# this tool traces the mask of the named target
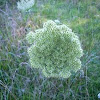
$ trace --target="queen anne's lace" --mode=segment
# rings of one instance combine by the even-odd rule
[[[45,23],[44,24],[42,29],[39,29],[34,32],[29,32],[31,33],[27,34],[26,38],[29,43],[32,44],[31,47],[28,48],[28,53],[30,58],[30,62],[33,68],[38,68],[42,69],[43,74],[47,77],[59,77],[68,78],[71,74],[72,70],[73,72],[77,72],[81,67],[81,63],[80,58],[83,54],[83,50],[82,50],[80,42],[78,37],[74,32],[73,34],[72,30],[65,25],[56,25],[56,23],[50,20]]]
[[[22,0],[19,2],[17,2],[17,8],[22,11],[26,11],[27,10],[33,6],[35,2],[34,0]]]

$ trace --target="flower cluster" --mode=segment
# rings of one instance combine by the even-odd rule
[[[58,25],[54,22],[51,20],[50,20],[45,23],[44,24],[42,29],[39,29],[34,32],[30,32],[26,37],[27,41],[31,44],[31,47],[28,48],[28,52],[30,59],[31,66],[35,68],[40,68],[45,76],[48,77],[57,77],[68,78],[71,74],[71,72],[77,72],[81,67],[81,63],[80,58],[83,54],[83,50],[82,50],[80,42],[78,37],[74,32],[73,34],[72,30],[65,25]]]
[[[22,0],[19,2],[17,2],[17,8],[22,11],[26,11],[27,10],[33,6],[35,2],[34,0]]]

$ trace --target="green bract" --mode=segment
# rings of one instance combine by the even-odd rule
[[[45,76],[48,77],[57,77],[68,78],[71,74],[72,70],[73,72],[77,72],[81,67],[81,63],[80,58],[83,54],[83,50],[82,50],[78,36],[74,33],[73,34],[72,30],[65,25],[58,25],[54,22],[50,20],[45,23],[44,24],[42,29],[39,29],[34,32],[30,32],[27,36],[26,38],[29,43],[32,44],[31,47],[28,48],[28,53],[30,58],[30,62],[32,66],[32,67],[36,68],[40,68]]]

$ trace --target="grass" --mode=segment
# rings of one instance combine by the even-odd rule
[[[73,0],[68,2],[69,1],[63,0],[49,0],[48,2],[44,1],[41,1],[40,5],[40,7],[38,1],[37,4],[31,10],[31,12],[23,13],[23,14],[16,10],[16,8],[10,8],[8,4],[8,10],[6,5],[5,9],[1,9],[0,14],[0,100],[98,100],[97,95],[100,91],[100,57],[100,30],[100,9],[98,5],[99,5],[100,1],[98,0],[89,0],[85,1],[79,0],[76,4]],[[84,50],[84,56],[81,58],[82,62],[82,70],[74,74],[69,78],[67,79],[45,78],[39,69],[32,69],[28,61],[27,49],[28,45],[25,39],[26,34],[31,30],[34,31],[34,30],[42,27],[42,23],[49,19],[55,20],[57,19],[72,28],[73,31],[77,33],[81,41],[83,50]]]

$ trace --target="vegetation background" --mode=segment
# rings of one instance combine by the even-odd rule
[[[19,0],[0,0],[0,100],[98,100],[97,96],[100,91],[100,0],[36,0],[35,4],[30,10],[26,12],[21,13],[23,12],[18,11],[16,2]],[[35,69],[31,67],[28,61],[27,48],[30,45],[26,42],[25,38],[26,34],[30,31],[34,31],[34,30],[42,27],[43,22],[50,19],[53,20],[59,20],[60,22],[65,24],[69,26],[75,32],[76,32],[79,37],[84,51],[84,55],[81,59],[82,63],[82,67],[80,71],[72,75],[70,78],[66,79],[49,78],[45,78],[41,72],[41,70]]]

